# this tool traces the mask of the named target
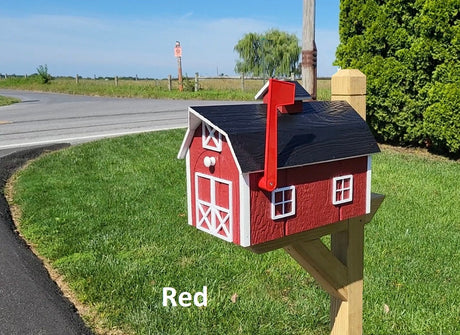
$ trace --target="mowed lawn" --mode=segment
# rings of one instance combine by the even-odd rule
[[[120,330],[124,333],[151,334],[329,334],[329,299],[310,276],[282,250],[260,255],[217,239],[187,225],[185,173],[185,162],[176,158],[185,130],[173,130],[104,140],[70,148],[47,155],[33,162],[16,176],[12,203],[21,209],[20,231],[36,249],[63,277],[85,308],[83,317],[94,327]],[[460,163],[386,148],[373,159],[373,192],[386,194],[386,198],[373,220],[365,229],[364,334],[459,334],[460,325]],[[162,307],[162,287],[169,287],[193,293],[202,290],[205,285],[208,289],[208,307]]]

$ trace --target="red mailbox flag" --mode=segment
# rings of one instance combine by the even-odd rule
[[[270,192],[276,189],[277,183],[277,109],[281,106],[294,104],[295,94],[295,85],[296,84],[273,79],[269,79],[268,92],[264,100],[267,104],[267,114],[266,133],[265,150],[264,173],[263,177],[259,181],[259,187],[262,189]]]

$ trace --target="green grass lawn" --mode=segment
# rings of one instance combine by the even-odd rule
[[[80,301],[85,304],[107,329],[115,328],[140,334],[329,334],[329,298],[310,277],[282,250],[259,255],[215,238],[187,225],[185,173],[185,161],[175,159],[185,130],[173,130],[104,140],[70,148],[44,156],[17,175],[13,202],[21,208],[20,231],[67,281]],[[460,330],[460,186],[460,163],[403,153],[387,149],[373,159],[373,191],[386,194],[386,199],[371,223],[365,228],[364,334],[458,334]],[[205,284],[208,288],[208,307],[162,307],[162,288],[168,286],[193,293],[201,290]],[[85,317],[91,324],[97,323],[90,316]]]

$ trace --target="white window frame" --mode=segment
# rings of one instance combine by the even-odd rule
[[[350,202],[354,201],[353,200],[353,175],[343,175],[345,176],[334,177],[333,180],[332,201],[333,205],[338,205]],[[349,187],[344,187],[345,181],[349,179]],[[348,197],[344,198],[345,191],[349,191],[349,193]],[[341,182],[341,187],[337,188],[337,182]],[[340,194],[341,196],[339,201],[337,195]]]
[[[208,149],[213,151],[220,152],[222,151],[222,137],[221,133],[214,128],[203,121],[202,124],[202,146],[204,149]]]
[[[272,220],[282,219],[288,217],[295,215],[296,211],[296,193],[295,186],[289,186],[276,189],[271,193],[271,216]],[[282,205],[282,213],[276,215],[276,206]],[[276,195],[281,193],[281,201],[276,202]],[[291,192],[291,196],[290,199],[286,199],[286,192]],[[291,206],[291,210],[288,212],[285,211],[288,204],[292,205]]]

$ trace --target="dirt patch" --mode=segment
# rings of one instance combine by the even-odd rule
[[[428,149],[413,147],[407,147],[393,146],[385,144],[379,144],[379,146],[382,151],[400,153],[404,154],[415,155],[422,158],[434,161],[455,161],[460,163],[460,159],[454,160],[448,158],[444,156],[434,154],[428,151]]]

